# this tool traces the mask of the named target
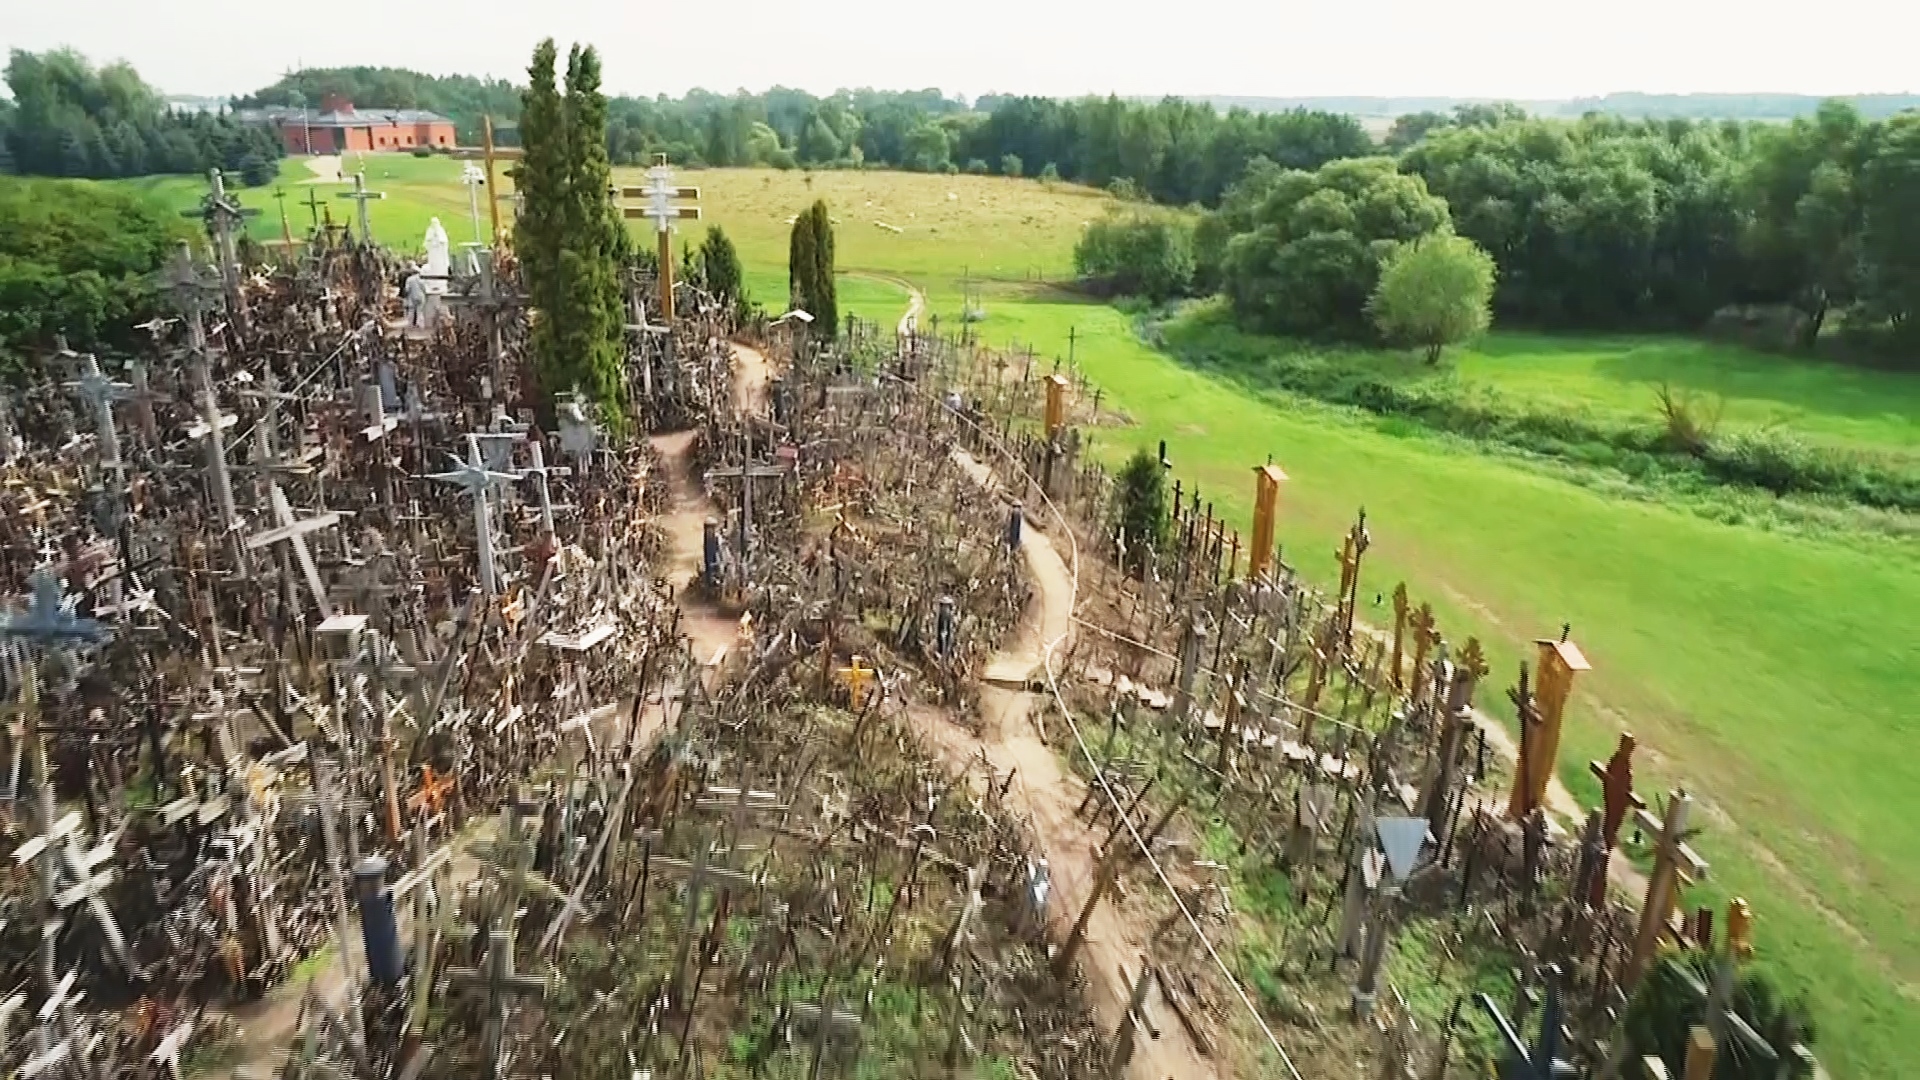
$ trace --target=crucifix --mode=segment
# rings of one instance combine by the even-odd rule
[[[67,388],[76,392],[90,405],[94,413],[95,429],[103,467],[117,475],[123,466],[120,443],[114,421],[113,408],[115,402],[129,397],[133,388],[129,384],[113,381],[104,375],[95,356],[89,353],[81,355],[82,371],[77,379],[66,384]]]
[[[807,1080],[817,1080],[826,1057],[829,1043],[834,1040],[857,1043],[863,1022],[861,1015],[835,1007],[835,995],[823,986],[819,1001],[813,1003],[797,1002],[789,1007],[793,1020],[812,1027],[813,1039],[813,1052]]]
[[[384,192],[367,190],[364,171],[353,174],[353,192],[338,193],[338,198],[354,200],[357,204],[357,215],[360,232],[359,240],[362,244],[370,246],[372,241],[368,201],[386,198]]]
[[[453,484],[464,489],[472,498],[480,578],[484,597],[489,600],[498,594],[497,570],[494,561],[492,526],[487,491],[493,485],[518,481],[522,476],[518,473],[496,472],[484,468],[478,438],[471,434],[468,438],[468,457],[464,462],[455,458],[456,468],[448,472],[427,475],[427,479]]]
[[[1630,994],[1650,961],[1662,936],[1667,930],[1679,886],[1705,876],[1709,865],[1686,844],[1693,799],[1685,790],[1676,790],[1671,795],[1663,817],[1657,818],[1646,808],[1634,810],[1635,824],[1647,834],[1656,836],[1653,867],[1649,876],[1633,946],[1618,981],[1623,992]]]
[[[202,277],[187,245],[183,242],[168,270],[167,285],[187,318],[191,355],[189,367],[199,405],[199,421],[187,429],[190,437],[206,439],[207,470],[224,531],[232,531],[238,521],[227,463],[223,431],[237,421],[234,416],[221,414],[212,382],[203,314],[204,299],[211,290]],[[245,560],[236,560],[237,570],[244,576]]]
[[[1341,550],[1336,553],[1341,571],[1336,611],[1336,618],[1340,636],[1338,646],[1343,651],[1351,646],[1352,630],[1356,615],[1362,557],[1370,545],[1370,535],[1367,530],[1364,508],[1359,514],[1357,521],[1344,538]]]
[[[202,218],[213,236],[219,263],[218,267],[229,309],[237,325],[245,332],[248,315],[243,291],[233,229],[247,218],[259,215],[259,210],[241,206],[237,200],[228,197],[222,174],[218,168],[209,170],[210,193],[204,197],[200,209],[181,212],[182,216]]]
[[[708,786],[703,797],[695,801],[694,810],[708,813],[725,813],[732,819],[728,850],[730,854],[750,850],[742,843],[750,815],[787,813],[791,806],[781,802],[776,792],[752,790],[743,777],[742,783],[738,788],[713,785]]]
[[[782,478],[787,471],[783,466],[753,462],[751,458],[751,435],[749,441],[747,457],[740,466],[709,470],[705,475],[709,482],[718,479],[737,478],[740,482],[740,495],[738,536],[741,582],[743,588],[747,582],[747,567],[750,549],[750,525],[752,517],[752,489],[755,481]]]
[[[496,1080],[509,1074],[509,1064],[505,1055],[505,1025],[515,1001],[526,998],[544,1001],[548,991],[545,978],[516,973],[513,964],[513,933],[509,930],[492,930],[489,935],[484,971],[471,968],[448,968],[447,975],[449,986],[455,990],[480,991],[485,996],[486,1019],[483,1039],[488,1048],[486,1065],[488,1077]]]
[[[700,188],[675,185],[673,172],[667,162],[667,154],[657,155],[656,164],[647,170],[647,181],[643,186],[619,188],[618,195],[622,198],[647,199],[646,205],[621,207],[622,216],[629,219],[644,218],[654,220],[658,239],[659,303],[662,322],[671,325],[675,313],[673,295],[672,222],[676,220],[699,220],[700,206],[675,205],[675,199],[699,200]]]
[[[1601,783],[1603,795],[1603,812],[1599,837],[1600,853],[1600,869],[1592,877],[1586,902],[1591,907],[1599,907],[1606,898],[1606,864],[1617,845],[1620,831],[1630,810],[1645,809],[1646,803],[1634,792],[1632,756],[1637,745],[1633,734],[1622,732],[1613,754],[1604,765],[1598,761],[1590,761],[1589,770]]]

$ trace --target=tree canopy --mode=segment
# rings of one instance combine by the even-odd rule
[[[1158,302],[1186,293],[1192,283],[1194,270],[1190,228],[1164,215],[1113,214],[1089,224],[1074,250],[1075,273],[1101,293],[1143,297]]]
[[[226,114],[170,111],[158,93],[122,62],[96,69],[71,49],[37,53],[13,50],[4,74],[14,102],[0,111],[0,136],[11,171],[28,175],[104,178],[223,169],[235,185],[269,180],[283,148],[271,131],[239,123]]]
[[[1439,233],[1401,246],[1388,257],[1368,306],[1381,335],[1389,341],[1425,349],[1428,363],[1437,363],[1444,347],[1481,335],[1490,324],[1490,305],[1496,274],[1492,258],[1470,240],[1448,233]]]
[[[52,347],[56,335],[64,335],[71,346],[84,349],[104,346],[133,347],[138,333],[131,328],[158,310],[152,276],[175,243],[191,230],[187,222],[132,194],[90,182],[0,177],[0,362],[11,375],[19,372],[27,354]]]

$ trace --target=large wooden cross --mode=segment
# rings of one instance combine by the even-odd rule
[[[336,197],[353,200],[357,203],[357,215],[360,232],[359,240],[362,244],[371,246],[372,238],[368,203],[373,200],[385,199],[385,192],[368,190],[364,171],[353,174],[353,191],[340,193]]]
[[[1637,743],[1631,733],[1621,732],[1614,754],[1604,765],[1597,760],[1588,762],[1590,771],[1601,783],[1603,802],[1600,834],[1602,869],[1594,876],[1587,899],[1588,905],[1597,907],[1604,901],[1606,888],[1605,865],[1617,845],[1620,831],[1630,811],[1645,808],[1645,801],[1634,791],[1632,758]]]
[[[484,1037],[488,1049],[486,1066],[488,1076],[495,1080],[507,1075],[508,1065],[504,1056],[505,1027],[509,1011],[518,1000],[525,998],[544,1000],[547,993],[547,982],[540,977],[516,973],[513,966],[513,934],[507,930],[495,930],[490,933],[484,970],[469,968],[448,968],[447,976],[450,987],[457,990],[477,991],[484,994],[487,1016]]]
[[[622,217],[652,219],[655,223],[658,240],[659,286],[659,305],[662,322],[670,325],[674,317],[673,286],[673,261],[671,239],[672,221],[701,218],[699,205],[675,205],[675,199],[699,200],[700,191],[697,187],[675,186],[673,172],[664,153],[658,155],[656,164],[647,171],[645,185],[621,187],[617,194],[623,199],[647,199],[645,206],[622,206]]]
[[[1629,995],[1646,969],[1668,925],[1679,886],[1705,876],[1709,865],[1686,844],[1693,800],[1685,790],[1676,790],[1671,795],[1663,818],[1656,817],[1646,809],[1635,809],[1635,823],[1645,832],[1656,837],[1653,868],[1649,875],[1635,939],[1619,982],[1622,991]]]

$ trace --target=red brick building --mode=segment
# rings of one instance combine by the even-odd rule
[[[291,155],[336,154],[349,151],[360,152],[406,151],[417,147],[452,148],[458,142],[453,121],[428,111],[402,109],[356,109],[351,101],[334,94],[325,97],[319,110],[272,107],[239,111],[241,120],[273,127],[281,138],[286,152]]]

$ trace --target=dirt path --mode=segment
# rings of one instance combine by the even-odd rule
[[[306,158],[305,163],[314,176],[302,182],[308,184],[331,183],[344,183],[342,172],[342,158],[338,155],[318,155]]]
[[[1016,774],[1007,798],[1013,813],[1029,820],[1036,843],[1048,862],[1053,889],[1048,911],[1056,933],[1064,939],[1091,890],[1101,837],[1089,831],[1075,813],[1086,792],[1086,784],[1068,773],[1030,716],[1034,696],[986,684],[980,694],[981,733],[976,739],[935,711],[921,725],[922,733],[951,765],[965,770],[983,751],[996,772]],[[1030,524],[1023,529],[1021,547],[1036,592],[1014,636],[987,666],[1010,672],[1015,668],[1040,669],[1049,650],[1058,647],[1072,631],[1073,580],[1070,571],[1049,538]],[[1080,960],[1090,980],[1091,999],[1106,1029],[1116,1030],[1124,1017],[1131,981],[1147,945],[1149,919],[1111,895],[1097,907],[1089,924]],[[1214,1080],[1222,1075],[1192,1042],[1177,1017],[1156,991],[1148,997],[1148,1008],[1161,1034],[1157,1040],[1142,1038],[1136,1045],[1130,1074],[1148,1080]],[[990,488],[999,486],[988,468],[961,451],[954,459],[977,482]]]
[[[918,317],[925,309],[925,296],[913,283],[903,278],[882,274],[860,271],[849,271],[846,275],[885,283],[904,289],[908,294],[908,306],[896,325],[896,333],[902,336],[909,335],[917,329]]]

